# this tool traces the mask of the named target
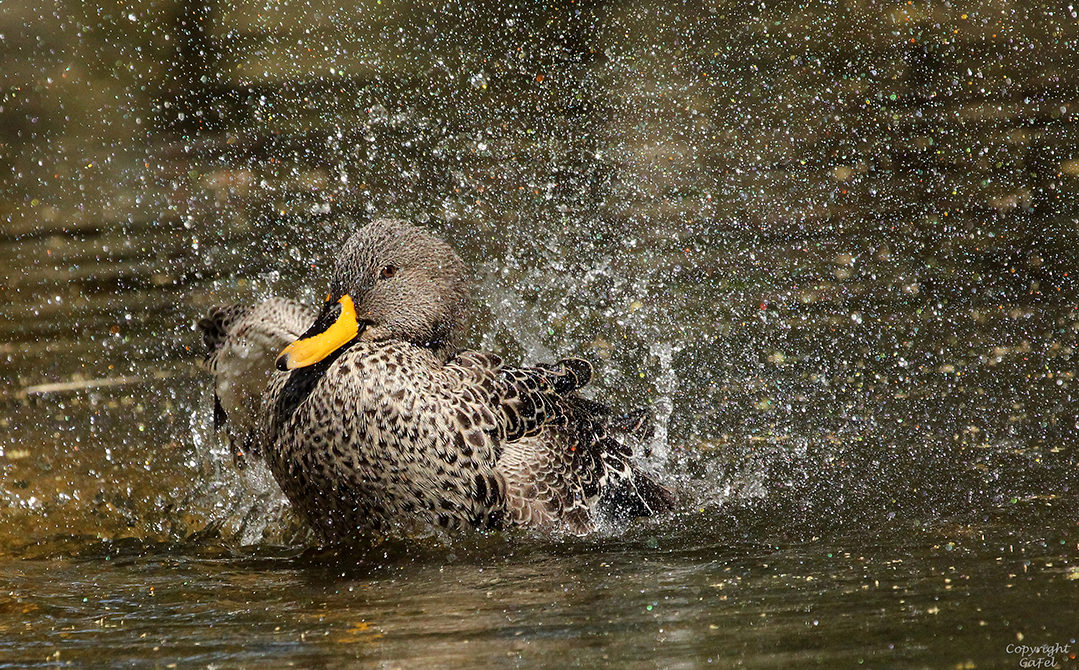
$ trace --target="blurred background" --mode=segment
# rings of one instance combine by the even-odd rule
[[[1077,10],[1064,1],[361,2],[0,2],[0,555],[16,585],[0,611],[27,619],[27,630],[107,618],[100,607],[28,599],[74,559],[82,581],[160,589],[171,582],[155,569],[202,573],[209,600],[237,569],[287,600],[296,586],[274,561],[289,561],[305,541],[265,473],[237,473],[211,428],[211,402],[194,323],[210,306],[277,295],[315,301],[322,295],[337,246],[356,226],[377,217],[403,217],[430,227],[450,240],[476,272],[470,344],[526,363],[575,354],[599,370],[592,397],[622,408],[650,406],[658,423],[649,463],[679,492],[679,511],[671,518],[588,544],[553,544],[498,566],[544,592],[584,553],[623,568],[587,575],[601,589],[639,581],[614,607],[644,617],[605,631],[617,660],[679,649],[658,662],[663,668],[715,659],[770,665],[825,659],[1015,666],[1004,646],[1018,639],[1063,643],[1075,634],[1076,491],[1076,346],[1079,335],[1079,55]],[[585,633],[575,617],[588,598],[556,607],[542,623],[564,626],[562,638],[544,643],[530,628],[498,628],[488,656],[436,644],[425,662],[503,658],[500,634],[523,630],[533,648],[568,655]],[[654,623],[652,588],[688,589],[701,595],[678,610],[683,637],[633,635]],[[366,647],[373,661],[402,660],[432,623],[422,617],[401,620],[406,632]],[[441,583],[427,556],[419,560],[423,597],[460,598],[465,611],[477,585],[467,579]],[[138,662],[170,657],[134,641],[133,613],[149,600],[116,597],[130,628],[108,639]],[[45,658],[57,639],[44,631],[16,642],[14,628],[0,627],[14,660]],[[272,618],[241,619],[251,635],[221,642],[206,662],[238,661]],[[283,659],[333,664],[338,657],[297,637],[277,650]],[[661,585],[640,563],[660,551],[675,576]],[[146,626],[191,614],[184,590]],[[301,567],[301,583],[323,594],[326,575]],[[737,612],[728,612],[721,585],[742,589]],[[183,635],[236,619],[193,618]],[[147,573],[103,563],[118,552]],[[802,634],[837,623],[824,644]],[[362,638],[354,620],[326,629]],[[95,659],[93,645],[77,646],[75,659]],[[356,602],[332,601],[330,609],[356,613]],[[875,600],[850,597],[871,584]]]

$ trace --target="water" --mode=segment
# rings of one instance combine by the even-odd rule
[[[12,667],[60,665],[177,665],[377,667],[561,667],[619,665],[630,667],[785,667],[791,665],[957,667],[1004,667],[1019,663],[1020,655],[1007,653],[1008,645],[1052,640],[1074,625],[1068,549],[999,528],[943,527],[900,530],[885,541],[866,533],[783,546],[742,542],[702,543],[709,521],[702,517],[653,539],[655,528],[630,538],[560,542],[483,540],[459,542],[450,551],[398,546],[360,557],[302,556],[276,548],[238,555],[211,545],[158,546],[118,543],[73,554],[9,562],[2,570],[11,595],[5,596],[5,661]]]
[[[0,666],[633,667],[1023,667],[1020,646],[1073,645],[1024,657],[1070,662],[1077,628],[1076,377],[1079,158],[1074,108],[1079,95],[1074,9],[1023,4],[622,4],[520,9],[480,5],[204,7],[194,2],[176,7],[27,4],[0,12],[0,262],[3,271],[0,344]],[[317,301],[334,251],[352,224],[386,214],[414,219],[449,237],[477,273],[470,342],[526,363],[578,354],[596,362],[593,396],[621,407],[652,406],[658,424],[649,459],[680,496],[676,514],[587,537],[439,536],[338,553],[316,550],[258,466],[238,473],[215,437],[194,322],[210,305],[282,295]]]

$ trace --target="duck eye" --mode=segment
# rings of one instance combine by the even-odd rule
[[[387,265],[381,269],[379,275],[380,279],[388,279],[393,277],[397,272],[398,268],[392,265]]]

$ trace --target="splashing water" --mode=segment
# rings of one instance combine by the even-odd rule
[[[279,3],[260,7],[190,2],[153,14],[150,5],[49,13],[28,2],[0,13],[0,267],[5,268],[0,325],[0,552],[42,559],[0,562],[0,611],[19,617],[18,633],[0,626],[0,657],[17,666],[49,663],[370,665],[468,667],[540,664],[785,667],[793,664],[994,667],[1018,663],[1008,644],[1066,644],[1079,626],[1075,613],[1079,314],[1075,211],[1079,211],[1074,10],[1034,3],[984,4],[616,3],[534,6]],[[287,296],[319,301],[335,248],[354,224],[381,215],[414,219],[451,238],[479,277],[473,345],[527,363],[576,354],[597,361],[593,397],[621,408],[651,406],[657,422],[650,461],[680,487],[677,514],[596,540],[454,538],[430,554],[410,546],[376,547],[344,569],[278,561],[275,545],[304,546],[264,469],[237,470],[213,430],[192,322],[214,304]],[[269,563],[221,556],[248,544],[275,557]]]
[[[668,440],[668,427],[674,408],[672,397],[678,389],[678,379],[673,366],[673,356],[680,351],[682,347],[666,342],[649,344],[649,356],[655,359],[659,372],[656,376],[655,381],[657,396],[653,403],[653,409],[655,416],[655,431],[650,448],[652,465],[660,471],[666,470],[670,454],[670,448]]]

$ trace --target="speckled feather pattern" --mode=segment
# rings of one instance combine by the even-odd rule
[[[288,498],[324,538],[335,539],[364,527],[384,531],[417,519],[443,527],[559,526],[576,533],[588,532],[594,525],[594,507],[612,477],[630,482],[629,450],[599,452],[604,427],[586,415],[580,416],[570,393],[555,390],[563,379],[576,377],[562,365],[551,368],[505,368],[497,356],[468,352],[442,364],[427,350],[398,341],[354,345],[327,368],[305,399],[289,413],[280,411],[289,375],[275,376],[262,407],[270,465]]]
[[[238,385],[237,376],[252,376],[251,367],[230,360],[244,348],[234,341],[267,343],[264,364],[250,384],[263,385],[258,406],[234,402],[226,409],[232,422],[236,413],[248,413],[239,423],[256,425],[250,439],[264,454],[276,479],[295,508],[326,541],[344,540],[360,531],[411,532],[423,523],[448,528],[499,528],[517,525],[584,533],[594,528],[605,500],[625,517],[664,511],[671,506],[671,495],[633,465],[632,441],[648,429],[644,421],[620,422],[604,406],[580,397],[576,391],[590,380],[591,368],[585,361],[567,360],[550,366],[512,367],[493,355],[467,351],[450,356],[462,289],[448,279],[429,280],[462,271],[459,258],[433,236],[399,221],[374,222],[346,245],[330,291],[361,296],[356,309],[370,323],[360,336],[320,363],[288,372],[272,371],[276,345],[284,346],[314,320],[314,310],[280,299],[270,308],[221,308],[200,323],[212,350],[210,367],[218,387]],[[424,280],[386,292],[370,278],[388,258],[407,272],[420,262]],[[437,286],[440,281],[448,284],[438,295],[416,297],[416,286]],[[395,300],[412,300],[396,312]]]

